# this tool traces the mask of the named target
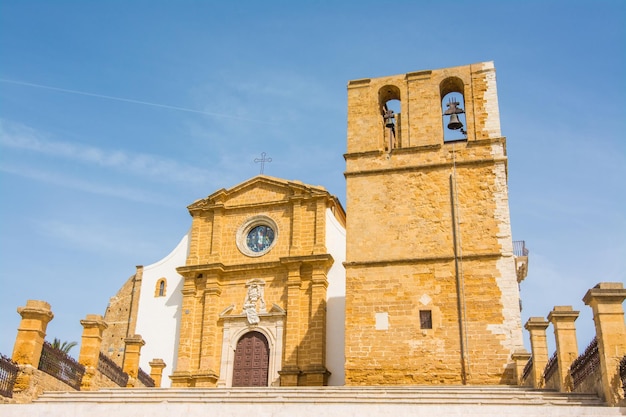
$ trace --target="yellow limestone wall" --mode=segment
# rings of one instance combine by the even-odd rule
[[[523,347],[519,305],[519,292],[515,272],[508,204],[505,141],[500,132],[494,68],[492,62],[466,66],[352,81],[348,85],[348,124],[346,164],[347,196],[346,311],[346,385],[399,384],[514,384],[514,365],[510,354]],[[460,90],[465,100],[467,141],[444,143],[441,98],[452,90]],[[386,146],[388,134],[381,115],[381,105],[391,97],[401,101],[396,147],[390,150]],[[432,329],[420,329],[420,310],[432,311]],[[456,235],[452,225],[456,219]]]
[[[336,199],[323,189],[264,176],[259,176],[228,190],[221,190],[188,207],[193,218],[189,254],[186,266],[177,269],[184,277],[183,299],[178,358],[172,378],[172,386],[215,386],[220,376],[224,324],[219,316],[233,306],[232,314],[241,314],[247,291],[245,283],[252,279],[260,279],[266,282],[264,298],[268,312],[276,305],[286,313],[284,339],[276,342],[282,344],[283,354],[282,363],[276,368],[281,372],[280,385],[324,385],[328,374],[325,367],[326,303],[327,272],[334,261],[325,248],[325,218],[327,208],[332,208],[343,218],[343,210]],[[267,216],[276,223],[275,245],[265,256],[248,257],[237,248],[237,234],[244,223],[255,216]]]

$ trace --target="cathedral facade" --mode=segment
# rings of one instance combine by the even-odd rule
[[[451,384],[514,384],[512,352],[523,347],[518,286],[521,268],[514,256],[508,203],[506,141],[500,131],[494,64],[479,64],[352,81],[348,85],[348,129],[346,161],[347,210],[322,187],[260,175],[231,188],[218,191],[188,206],[192,227],[169,256],[154,264],[138,268],[107,306],[103,351],[120,363],[124,357],[124,338],[137,334],[145,341],[141,354],[142,368],[155,358],[164,359],[172,387],[190,387]]]

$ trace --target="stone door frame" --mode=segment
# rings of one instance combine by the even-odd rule
[[[244,375],[240,379],[240,383],[246,383],[237,387],[250,387],[267,386],[268,382],[269,364],[269,356],[270,352],[268,340],[262,333],[253,330],[243,334],[243,335],[237,342],[237,348],[235,352],[235,357],[233,371],[233,386],[235,385],[238,368]],[[247,344],[251,349],[248,356],[246,346]],[[244,366],[249,359],[250,367]],[[257,372],[260,374],[258,379],[254,376]],[[258,362],[255,358],[259,359]]]
[[[269,350],[268,386],[280,386],[280,376],[278,372],[282,369],[283,344],[284,326],[286,316],[286,312],[278,306],[274,305],[269,313],[259,314],[260,322],[255,325],[249,324],[246,314],[236,315],[229,315],[232,309],[228,309],[219,316],[223,323],[223,335],[220,372],[216,387],[232,387],[233,374],[235,351],[239,339],[245,334],[252,331],[256,331],[264,335],[267,339]]]

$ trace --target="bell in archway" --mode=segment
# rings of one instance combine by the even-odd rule
[[[463,125],[459,119],[458,114],[464,113],[464,110],[456,106],[459,106],[459,102],[453,99],[449,99],[451,100],[447,104],[447,109],[443,114],[444,116],[449,115],[450,119],[448,125],[447,124],[448,129],[453,130],[462,130]]]
[[[457,130],[462,129],[463,125],[460,121],[457,114],[452,114],[451,113],[449,122],[447,126],[449,130]]]
[[[393,110],[387,109],[385,109],[383,116],[385,123],[385,127],[388,128],[393,128],[394,126],[394,118],[395,118]]]

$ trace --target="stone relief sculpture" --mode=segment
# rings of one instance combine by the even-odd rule
[[[253,325],[258,324],[260,320],[258,314],[258,312],[262,313],[266,313],[266,306],[264,298],[264,291],[265,281],[258,279],[254,279],[246,282],[247,294],[243,306],[243,312],[246,314],[248,322]],[[259,304],[258,308],[260,308],[257,313],[257,302]]]

